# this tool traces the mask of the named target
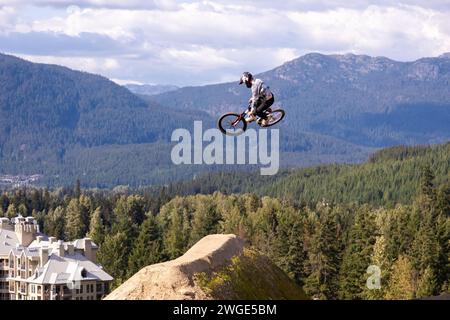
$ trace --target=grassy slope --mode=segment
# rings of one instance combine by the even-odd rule
[[[245,248],[243,255],[234,257],[231,264],[215,272],[209,276],[203,273],[197,275],[197,281],[198,285],[215,299],[246,300],[270,300],[274,299],[283,300],[303,300],[308,299],[302,289],[298,286],[280,269],[268,258],[260,254],[256,250]]]

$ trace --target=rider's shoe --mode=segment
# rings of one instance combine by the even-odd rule
[[[269,121],[268,119],[262,119],[260,123],[261,126],[264,127],[268,125]]]
[[[265,117],[267,118],[261,119],[260,120],[258,123],[259,124],[263,127],[267,126],[269,123],[272,117],[271,114],[269,114]]]
[[[248,114],[246,118],[245,117],[246,122],[250,123],[251,122],[255,121],[256,120],[256,116],[253,114]]]

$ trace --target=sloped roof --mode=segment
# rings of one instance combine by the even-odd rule
[[[77,249],[83,249],[85,245],[85,242],[86,238],[82,238],[84,239],[78,239],[74,241],[73,240],[74,248]],[[95,244],[91,239],[91,244],[92,248],[98,248],[97,244]]]
[[[23,253],[26,257],[39,257],[39,252],[38,248],[31,248],[25,247],[19,246],[21,247],[16,247],[12,248],[14,255],[18,256],[19,255]]]
[[[0,256],[8,256],[11,249],[15,248],[18,243],[19,245],[19,240],[17,236],[14,231],[9,230],[0,228]]]
[[[102,281],[111,281],[114,279],[108,274],[102,270],[102,268],[89,260],[81,254],[76,253],[76,254],[69,256],[64,256],[62,257],[52,254],[46,264],[42,267],[37,269],[37,273],[26,280],[29,282],[43,284],[66,284],[73,281],[93,280]]]

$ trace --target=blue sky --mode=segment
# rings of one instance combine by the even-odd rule
[[[197,85],[236,80],[242,71],[262,72],[309,52],[366,54],[376,56],[383,56],[402,61],[409,61],[425,56],[436,56],[450,51],[450,0],[416,0],[392,1],[349,0],[298,0],[294,1],[236,0],[195,1],[155,0],[144,1],[132,0],[89,0],[77,1],[55,0],[0,0],[0,52],[13,54],[35,62],[54,63],[85,71],[101,74],[119,83],[129,82],[186,85]]]

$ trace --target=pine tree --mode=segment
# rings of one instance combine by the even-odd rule
[[[428,165],[427,165],[422,168],[421,175],[421,182],[420,180],[421,186],[421,194],[422,194],[430,198],[430,200],[434,200],[435,198],[435,190],[434,186],[433,181],[435,177],[433,173]]]
[[[107,234],[103,243],[100,247],[98,251],[97,257],[100,264],[104,267],[106,271],[114,277],[114,281],[112,285],[112,289],[118,286],[126,279],[128,260],[128,254],[126,246],[126,242],[127,238],[126,234],[122,232],[118,232],[114,234]]]
[[[77,239],[82,238],[86,235],[87,230],[86,225],[83,224],[83,220],[82,213],[78,199],[71,199],[67,207],[66,212],[65,238],[68,240],[73,240]]]
[[[147,219],[141,224],[139,235],[135,243],[128,261],[128,275],[131,276],[144,267],[161,261],[162,257],[162,250],[160,234],[155,218],[151,215],[148,215]]]
[[[366,286],[364,294],[365,298],[374,300],[378,300],[382,299],[385,295],[387,287],[387,280],[389,275],[389,271],[390,267],[388,259],[386,255],[386,242],[385,238],[382,234],[381,236],[376,237],[376,241],[374,245],[371,260],[371,265],[378,267],[381,273],[380,276],[380,288],[369,288]]]
[[[433,268],[433,273],[438,264],[440,247],[439,247],[437,227],[430,212],[425,212],[422,216],[423,219],[415,236],[411,249],[411,261],[417,275],[425,271],[427,267]]]
[[[256,210],[255,214],[250,217],[254,220],[251,223],[253,227],[254,233],[253,241],[255,246],[264,254],[268,255],[270,257],[272,255],[272,251],[276,241],[276,232],[278,225],[278,221],[277,212],[279,212],[281,207],[281,203],[277,199],[273,199],[265,196],[262,200],[262,206]]]
[[[90,226],[90,219],[92,210],[93,211],[91,199],[88,196],[82,195],[79,198],[79,205],[81,216],[82,222],[86,232],[90,229],[89,224]]]
[[[437,288],[444,292],[448,291],[450,286],[450,186],[446,184],[439,189],[437,200],[437,206],[438,216],[436,224],[437,224],[437,240],[439,244],[438,265],[435,271],[437,282]]]
[[[45,208],[42,207],[42,189],[33,189],[31,193],[31,208],[32,210],[41,211]]]
[[[54,210],[50,209],[50,210],[44,219],[44,232],[49,235],[57,238],[58,239],[64,239],[65,221],[65,210],[62,206],[57,206]]]
[[[247,233],[248,229],[246,225],[247,217],[245,213],[240,211],[236,205],[230,205],[229,207],[221,209],[221,213],[220,215],[222,218],[220,222],[220,232],[226,234],[232,233],[237,235],[243,238],[247,237],[249,235]]]
[[[43,231],[44,229],[45,218],[47,214],[46,213],[45,211],[41,212],[42,211],[36,211],[38,210],[34,209],[32,211],[32,216],[36,221],[39,227],[39,230]]]
[[[432,268],[428,267],[427,267],[421,275],[420,275],[417,287],[416,296],[418,298],[420,298],[432,296],[436,294],[437,285],[436,280],[436,278]]]
[[[166,230],[164,239],[165,249],[166,253],[170,259],[176,258],[183,254],[186,243],[183,230],[183,219],[177,211],[172,211],[170,218],[170,224],[167,225],[168,229]]]
[[[28,216],[28,211],[27,206],[23,203],[21,203],[18,207],[18,212],[20,215],[24,217]]]
[[[389,283],[385,298],[395,300],[405,300],[414,298],[414,290],[413,271],[411,263],[409,259],[405,256],[399,256],[399,257],[393,265],[393,266]]]
[[[12,218],[16,217],[17,215],[17,211],[16,207],[12,202],[8,207],[7,211],[6,212],[6,216],[11,219]]]
[[[76,182],[74,191],[75,197],[75,198],[79,199],[81,195],[81,184],[79,179],[77,179]]]
[[[383,234],[385,237],[386,242],[385,246],[386,256],[389,261],[395,261],[398,257],[398,256],[410,253],[414,238],[421,220],[419,212],[410,206],[401,205],[397,205],[395,209],[389,210],[386,217],[385,230],[383,230]]]
[[[199,240],[205,236],[211,234],[217,233],[220,217],[217,211],[217,208],[210,196],[203,196],[197,195],[194,199],[194,208],[195,212],[193,213],[192,226],[189,246],[195,244]]]
[[[0,196],[0,206],[1,210],[0,211],[6,214],[8,207],[10,203],[10,201],[8,197],[5,193],[2,193]]]
[[[133,240],[137,237],[138,227],[142,222],[145,215],[143,205],[143,201],[141,197],[136,195],[137,196],[121,196],[117,201],[113,211],[114,215],[113,233],[121,231],[125,232],[130,239]]]
[[[105,231],[102,216],[102,212],[101,207],[97,207],[93,214],[92,215],[90,223],[90,229],[88,235],[97,245],[101,245],[103,241],[105,235]]]
[[[367,268],[369,267],[377,230],[374,219],[373,213],[368,206],[364,205],[357,211],[354,222],[349,233],[349,241],[345,250],[340,271],[340,283],[339,296],[343,299],[362,299],[366,285],[367,277]]]
[[[419,282],[419,276],[425,273],[427,267],[431,269],[425,274],[431,274],[435,276],[438,269],[440,250],[438,223],[439,213],[437,209],[437,200],[436,191],[433,182],[434,176],[429,168],[425,167],[422,172],[421,191],[414,204],[414,210],[419,212],[420,220],[417,231],[414,236],[414,240],[411,246],[411,262],[413,267],[415,280]],[[435,285],[430,283],[429,285]]]
[[[162,207],[159,214],[157,216],[157,222],[162,234],[164,253],[170,260],[178,257],[183,254],[188,247],[189,237],[191,230],[190,224],[192,208],[189,202],[190,197],[186,198],[179,197],[177,196]]]
[[[306,279],[304,288],[309,295],[318,299],[329,299],[336,298],[336,294],[338,285],[338,273],[340,261],[339,258],[339,245],[337,239],[337,232],[335,216],[329,208],[320,208],[319,217],[315,220],[313,233],[308,243],[307,258],[305,262],[306,274],[308,274]]]
[[[304,279],[304,263],[306,259],[306,254],[303,243],[303,216],[295,209],[289,207],[285,207],[278,213],[277,240],[276,238],[274,249],[271,255],[273,261],[295,281],[299,285],[303,285]]]

